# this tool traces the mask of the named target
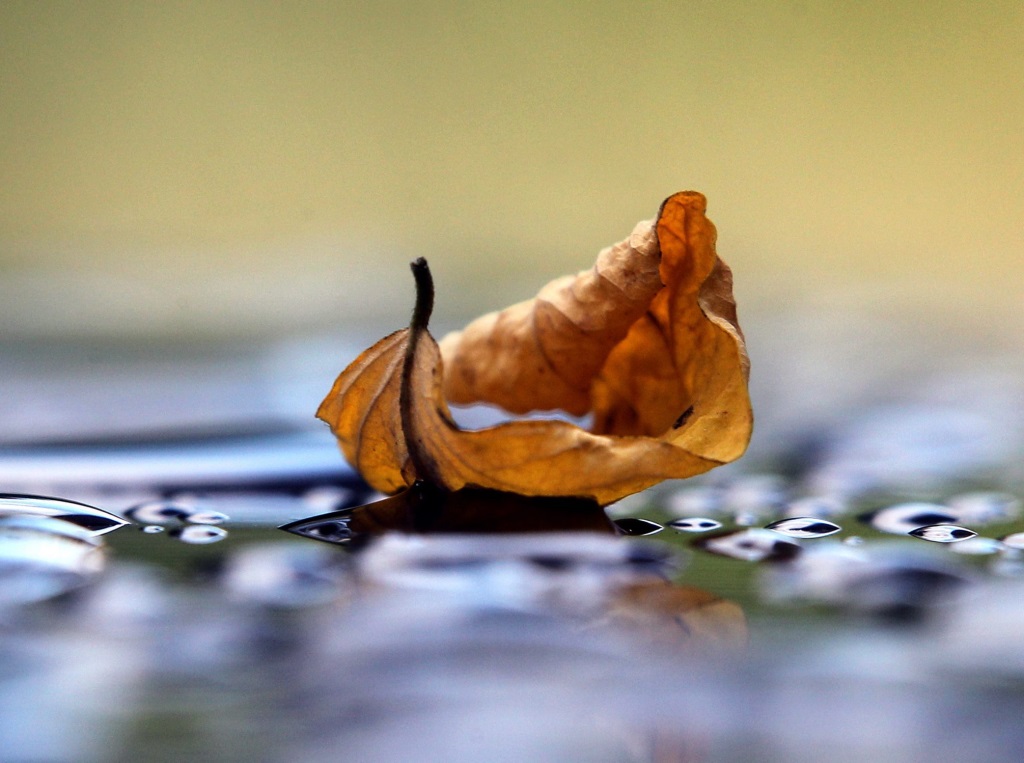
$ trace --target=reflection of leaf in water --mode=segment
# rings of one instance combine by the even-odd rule
[[[748,630],[745,616],[740,606],[697,587],[674,585],[665,581],[645,581],[626,585],[618,590],[607,612],[607,622],[636,632],[652,643],[667,647],[680,648],[702,655],[727,654],[745,649],[748,641]]]
[[[746,383],[748,364],[743,339],[737,324],[730,269],[715,255],[715,228],[704,215],[706,203],[702,195],[686,191],[668,198],[654,223],[641,224],[627,241],[602,253],[594,269],[547,286],[537,299],[480,319],[458,335],[446,339],[444,354],[426,329],[433,305],[433,283],[425,261],[414,262],[418,298],[410,327],[392,334],[361,354],[339,377],[317,413],[334,431],[348,460],[374,488],[390,494],[422,481],[452,492],[471,487],[536,496],[577,496],[607,504],[669,478],[691,477],[740,456],[748,443],[752,422]],[[452,420],[445,395],[454,400],[497,403],[514,412],[559,407],[572,414],[593,413],[595,427],[589,432],[565,421],[514,421],[478,431],[461,430]]]
[[[438,558],[447,558],[440,549],[451,549],[455,536],[460,534],[459,559],[470,549],[478,563],[522,561],[537,578],[534,587],[541,591],[552,585],[565,590],[558,595],[568,602],[576,598],[573,587],[585,579],[585,590],[577,592],[584,599],[595,595],[594,580],[602,580],[604,604],[595,625],[625,628],[649,643],[704,656],[735,651],[746,644],[747,630],[741,608],[698,588],[674,585],[665,579],[672,566],[671,546],[614,538],[615,528],[594,500],[544,497],[534,498],[476,488],[450,492],[417,482],[412,488],[377,502],[292,522],[280,529],[308,538],[364,549],[364,542],[387,534],[385,545],[403,537],[392,533],[443,536],[429,540]],[[594,556],[594,541],[582,542],[587,538],[614,545],[619,554]],[[593,565],[592,573],[577,578],[565,571]],[[444,573],[457,578],[465,572],[455,565]],[[555,547],[541,539],[556,537],[566,546]],[[421,553],[430,546],[419,544],[409,547]],[[498,534],[508,537],[513,545],[493,538]],[[432,563],[433,574],[441,574],[443,567]]]
[[[308,518],[284,525],[281,529],[306,537],[338,543],[346,543],[355,538],[392,531],[420,533],[504,533],[590,531],[613,533],[614,529],[599,504],[589,499],[550,497],[528,497],[491,490],[469,488],[453,492],[443,491],[421,482],[412,487],[386,499],[365,505]],[[344,533],[337,527],[331,528],[331,524],[344,526]]]

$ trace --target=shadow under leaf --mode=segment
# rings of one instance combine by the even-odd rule
[[[346,545],[364,538],[392,531],[421,534],[442,533],[519,533],[583,531],[616,534],[615,527],[595,501],[583,498],[529,497],[494,490],[469,488],[453,492],[445,491],[423,483],[418,483],[400,493],[376,502],[319,515],[285,524],[279,529],[307,538]]]

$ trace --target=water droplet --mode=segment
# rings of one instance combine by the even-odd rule
[[[221,512],[215,511],[199,511],[190,513],[183,519],[191,524],[212,525],[217,525],[229,520],[229,516]]]
[[[126,516],[135,521],[146,524],[165,524],[172,521],[182,521],[192,513],[192,508],[184,504],[162,500],[160,501],[152,501],[140,504],[126,511]]]
[[[175,529],[170,532],[171,536],[185,543],[192,544],[208,544],[218,542],[226,538],[228,534],[226,530],[219,527],[208,525],[191,525]]]
[[[892,534],[905,535],[918,528],[932,525],[953,523],[960,520],[947,507],[937,504],[921,502],[914,502],[894,505],[860,517],[861,521],[865,521],[878,530]]]
[[[279,529],[307,538],[338,544],[347,544],[352,540],[353,534],[349,525],[351,520],[352,510],[342,510],[292,522],[284,525]]]
[[[741,560],[755,562],[767,560],[781,560],[794,558],[800,551],[800,547],[796,542],[769,530],[757,528],[702,538],[694,542],[697,547],[715,554]]]
[[[12,494],[0,494],[0,515],[16,515],[25,514],[39,516],[55,517],[81,527],[90,534],[98,536],[112,531],[129,524],[121,517],[101,509],[79,502],[43,496]]]
[[[915,537],[934,542],[943,543],[952,543],[966,540],[975,537],[977,533],[969,529],[953,525],[945,524],[935,524],[913,529],[909,534]]]
[[[612,522],[623,535],[636,536],[644,536],[656,534],[662,531],[664,527],[658,523],[645,519],[633,517],[625,517]]]
[[[1000,541],[1006,546],[1013,549],[1024,549],[1024,532],[1019,532],[1004,536]]]
[[[960,554],[971,555],[984,555],[995,554],[1002,550],[1003,546],[1001,542],[993,538],[979,537],[973,537],[954,544],[950,547],[952,551]]]
[[[101,539],[91,532],[57,517],[26,514],[0,516],[0,612],[7,607],[33,603],[60,595],[85,584],[105,566],[105,557]]]
[[[956,514],[959,521],[972,524],[983,524],[1013,520],[1020,515],[1021,507],[1021,501],[1013,495],[996,492],[975,492],[957,495],[946,500],[952,512]]]
[[[152,534],[161,533],[166,529],[160,525],[146,525],[141,528],[141,531],[147,534]]]
[[[713,519],[701,517],[692,517],[675,520],[669,523],[669,527],[681,532],[700,533],[718,529],[722,527],[722,523]]]
[[[767,529],[793,537],[800,538],[821,538],[840,532],[842,528],[838,525],[826,520],[810,517],[791,517],[774,522],[766,526]]]

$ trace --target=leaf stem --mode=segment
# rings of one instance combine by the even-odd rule
[[[416,282],[416,301],[410,325],[410,329],[414,332],[426,329],[433,310],[434,298],[434,288],[432,276],[425,258],[421,257],[409,264]]]
[[[426,332],[434,301],[434,285],[427,261],[421,257],[410,264],[416,286],[416,300],[409,328],[409,335],[402,370],[399,405],[401,424],[409,457],[416,474],[417,480],[432,482],[438,481],[438,473],[436,465],[424,452],[417,436],[412,403],[415,392],[412,387],[412,379],[416,361],[417,349],[421,336]]]

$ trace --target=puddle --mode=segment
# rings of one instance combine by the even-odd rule
[[[1014,503],[1001,497],[913,504],[890,502],[878,511],[793,495],[795,486],[760,476],[746,484],[762,491],[743,517],[735,497],[715,512],[679,516],[679,495],[653,493],[613,521],[588,502],[515,501],[493,494],[378,498],[357,483],[329,485],[315,479],[272,491],[240,483],[200,492],[174,491],[139,502],[126,493],[96,491],[94,503],[10,495],[0,516],[0,652],[22,677],[0,673],[0,710],[15,703],[27,684],[54,697],[48,760],[103,760],[110,748],[127,751],[117,759],[141,759],[154,743],[172,760],[223,749],[225,728],[255,728],[217,759],[327,761],[341,749],[380,760],[382,733],[393,759],[416,759],[419,724],[460,729],[472,721],[494,739],[511,719],[530,726],[525,746],[536,759],[573,759],[594,743],[594,759],[629,759],[638,738],[678,739],[678,718],[713,729],[716,749],[748,727],[749,718],[732,709],[786,686],[814,698],[820,678],[849,692],[872,686],[891,700],[898,676],[932,664],[925,643],[953,643],[940,612],[960,612],[975,599],[960,595],[992,581],[1024,585],[1024,527],[1013,527]],[[91,758],[69,733],[71,688],[107,741]],[[887,674],[848,657],[832,662],[845,634],[860,633],[867,652],[901,665]],[[898,701],[916,709],[929,702],[967,702],[974,690],[969,679],[952,694],[920,677],[930,691]],[[927,521],[969,515],[1003,529],[996,537],[955,538],[964,527]],[[28,750],[33,735],[0,725],[8,745]],[[594,722],[593,707],[616,707],[616,722]],[[795,709],[784,703],[770,711],[782,723]],[[800,656],[786,657],[793,638],[805,645]],[[956,539],[926,544],[912,534]],[[87,669],[89,684],[74,684],[71,677]],[[814,506],[822,513],[793,515],[794,509]],[[710,507],[705,494],[685,507]],[[13,656],[31,647],[38,657]],[[303,735],[281,736],[284,725]],[[503,759],[489,746],[488,759]]]

